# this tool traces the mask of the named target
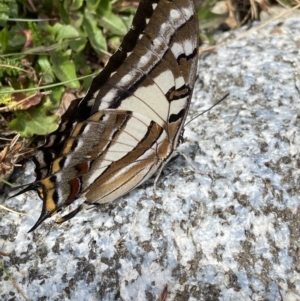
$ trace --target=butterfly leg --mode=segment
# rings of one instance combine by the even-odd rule
[[[205,175],[211,178],[212,182],[213,180],[213,178],[211,174],[205,173],[200,170],[194,166],[190,159],[183,153],[182,152],[178,152],[179,156],[180,155],[186,160],[190,167],[193,171],[198,173],[202,175]]]
[[[78,213],[82,210],[83,206],[83,204],[82,204],[75,209],[66,215],[57,219],[55,222],[59,224],[60,224],[74,217]]]
[[[158,168],[157,174],[154,181],[153,186],[153,190],[154,198],[158,198],[158,197],[156,193],[156,186],[162,171],[165,165],[163,164],[162,163],[159,169]]]

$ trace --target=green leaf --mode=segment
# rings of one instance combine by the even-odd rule
[[[18,16],[18,6],[17,1],[6,1],[8,2],[9,10],[9,16],[12,18],[17,18]]]
[[[58,11],[58,16],[59,14],[61,21],[60,19],[61,23],[67,24],[70,24],[71,22],[70,18],[69,11],[65,9],[64,5],[61,5],[61,3],[58,7],[59,13]]]
[[[64,6],[67,11],[75,11],[79,9],[80,9],[83,4],[83,0],[65,0],[64,2]]]
[[[52,109],[56,109],[55,110],[58,108],[62,98],[64,91],[65,93],[65,88],[63,86],[59,86],[52,89],[52,92],[49,96],[52,102]]]
[[[58,23],[57,22],[54,26],[54,27],[56,26],[58,30],[57,39],[59,41],[61,41],[65,39],[69,39],[79,37],[79,33],[78,32],[75,28],[70,25],[62,25]]]
[[[96,10],[97,6],[98,7],[101,0],[87,0],[87,8],[91,10]]]
[[[52,52],[51,57],[52,69],[55,74],[59,80],[63,82],[77,78],[75,66],[72,60],[70,60],[71,49],[69,50],[64,52]],[[65,85],[71,88],[75,88],[79,89],[80,88],[80,84],[78,80],[76,80]]]
[[[4,0],[0,1],[0,17],[5,19],[11,17],[13,18],[18,16],[18,5],[16,1],[6,0],[7,1]]]
[[[121,17],[113,13],[112,10],[111,1],[107,0],[101,0],[100,4],[97,9],[97,15],[100,15],[97,19],[99,25],[104,28],[107,29],[114,35],[124,36],[126,34],[127,30],[127,25]]]
[[[83,51],[87,43],[87,39],[86,37],[82,37],[82,38],[77,39],[74,41],[70,41],[69,44],[72,50],[76,51],[74,52],[79,52]]]
[[[117,36],[115,36],[111,37],[108,41],[108,44],[111,50],[112,49],[114,51],[116,51],[119,47],[121,42],[121,38]]]
[[[70,26],[71,24],[74,28],[78,29],[82,26],[83,20],[83,13],[80,11],[73,11],[75,12],[70,12],[69,15],[69,20]]]
[[[20,27],[17,25],[15,25],[10,28],[8,41],[7,52],[15,52],[20,51],[23,47],[26,41],[26,39],[24,35],[20,34]]]
[[[200,33],[200,40],[202,43],[206,43],[210,45],[214,45],[215,44],[215,40],[213,36],[208,34],[202,33]]]
[[[215,18],[219,16],[220,15],[214,14],[214,13],[209,10],[211,9],[205,8],[204,8],[198,12],[198,16],[199,20],[206,20]]]
[[[1,48],[1,52],[3,55],[6,51],[8,43],[8,32],[6,28],[3,28],[0,33],[0,40]]]
[[[73,27],[74,26],[68,25],[63,25],[59,23],[57,23],[53,26],[49,26],[47,27],[47,31],[51,34],[56,42],[60,42],[64,40],[65,39],[69,39],[76,38],[80,36],[78,30]]]
[[[30,137],[35,134],[40,135],[45,135],[52,132],[58,128],[59,117],[55,115],[49,115],[47,102],[43,104],[36,107],[32,107],[25,111],[18,111],[14,112],[16,118],[12,120],[9,124],[10,128],[19,132],[22,137]]]
[[[0,95],[0,106],[4,106],[11,105],[14,101],[14,97],[13,99],[12,94],[14,90],[12,87],[1,87],[0,91],[3,93],[3,92],[7,92],[7,94],[4,94]]]
[[[106,12],[110,12],[112,11],[112,7],[111,2],[110,0],[101,0],[100,3],[100,4],[99,8],[102,13]]]
[[[200,26],[202,30],[206,29],[210,30],[214,28],[217,28],[227,17],[227,15],[220,15],[212,13],[209,8],[203,8],[202,10],[198,12],[198,17],[201,22],[200,21]]]
[[[133,15],[131,15],[125,18],[122,18],[123,21],[126,27],[126,32],[128,31],[131,26],[133,19]]]
[[[99,29],[97,25],[97,21],[95,20],[95,16],[87,11],[85,11],[83,25],[85,29],[91,44],[94,49],[99,56],[103,56],[107,51],[107,47],[106,40],[101,30]]]
[[[43,55],[40,55],[37,60],[39,67],[40,65],[41,70],[43,73],[43,82],[46,84],[53,83],[55,75],[54,77],[54,75],[51,68],[52,68],[47,56]]]
[[[105,12],[102,16],[102,17],[98,19],[98,24],[102,27],[108,29],[111,33],[116,35],[123,36],[126,34],[127,30],[127,28],[123,20],[118,16],[110,12]]]

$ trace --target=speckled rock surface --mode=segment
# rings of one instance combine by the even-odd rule
[[[6,268],[29,300],[157,300],[165,284],[169,284],[167,300],[185,301],[208,300],[300,300],[300,188],[299,184],[300,176],[300,104],[299,97],[300,83],[299,72],[300,18],[290,18],[273,24],[240,40],[231,43],[201,57],[199,61],[199,75],[191,108],[190,118],[222,97],[226,92],[230,92],[228,99],[208,113],[200,117],[188,125],[185,132],[186,141],[179,148],[204,174],[195,173],[181,156],[166,167],[158,183],[156,199],[153,195],[152,187],[153,180],[108,206],[88,209],[63,225],[57,225],[49,219],[31,235],[27,232],[40,215],[41,203],[33,192],[8,200],[2,198],[1,204],[28,214],[24,216],[0,211],[0,251],[12,253],[10,257],[2,259]],[[23,300],[1,269],[0,272],[0,300]],[[220,39],[237,36],[247,30],[243,28],[237,32],[224,34]]]

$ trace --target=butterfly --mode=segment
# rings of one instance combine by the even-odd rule
[[[35,163],[36,181],[30,184],[18,194],[31,190],[36,190],[43,201],[42,211],[39,219],[29,232],[34,230],[45,220],[71,204],[78,198],[84,198],[87,204],[107,203],[119,198],[144,182],[156,173],[160,173],[163,168],[176,154],[176,150],[183,132],[183,127],[188,111],[194,86],[197,68],[199,25],[193,0],[141,0],[130,28],[117,51],[113,54],[105,67],[92,81],[90,88],[82,99],[74,100],[62,118],[59,128],[47,136],[45,144],[37,149],[31,160]],[[81,206],[56,221],[60,224],[74,216],[81,210]]]

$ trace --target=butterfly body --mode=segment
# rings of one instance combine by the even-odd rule
[[[36,182],[29,185],[25,190],[36,189],[43,201],[43,207],[41,217],[31,231],[47,218],[74,202],[77,198],[84,197],[88,203],[105,203],[110,202],[125,194],[145,181],[162,168],[174,156],[188,111],[196,75],[198,40],[198,25],[193,0],[142,0],[133,21],[132,27],[126,35],[119,48],[109,61],[107,65],[94,79],[85,97],[73,103],[62,118],[62,122],[58,130],[47,137],[45,145],[40,148],[32,158],[36,166],[37,178]],[[59,221],[69,220],[79,209]]]

